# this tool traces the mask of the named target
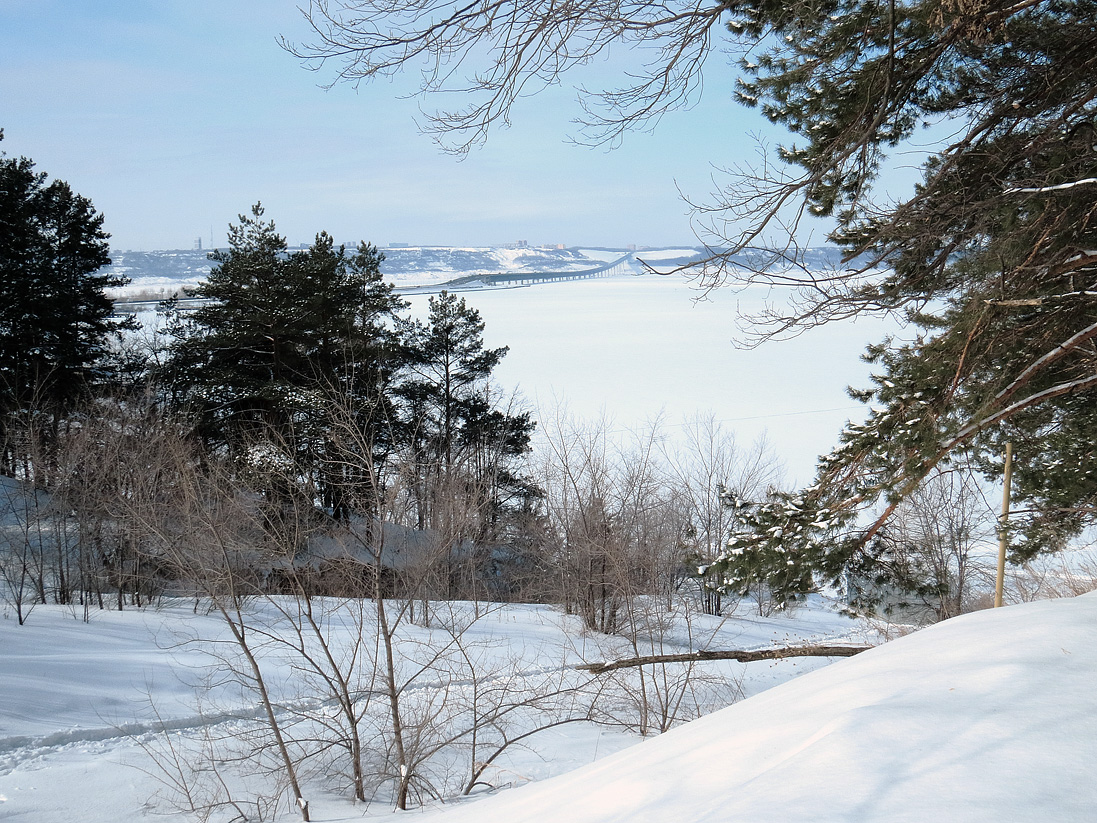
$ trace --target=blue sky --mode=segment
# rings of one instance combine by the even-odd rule
[[[415,126],[420,106],[437,105],[400,98],[410,90],[407,79],[325,91],[320,87],[332,74],[309,72],[278,46],[277,37],[307,40],[308,29],[293,1],[225,0],[0,0],[0,125],[6,132],[0,150],[34,159],[41,171],[65,180],[102,210],[117,249],[189,248],[197,236],[223,244],[226,225],[259,199],[291,243],[307,242],[322,228],[346,243],[501,244],[524,238],[532,243],[664,245],[695,242],[679,189],[700,200],[712,189],[713,164],[726,167],[750,158],[757,149],[752,134],[774,133],[760,116],[730,100],[735,73],[724,54],[712,55],[703,96],[692,110],[667,115],[652,134],[632,134],[615,150],[581,148],[566,141],[578,110],[572,88],[559,88],[521,101],[510,129],[494,131],[486,146],[461,161],[440,152]],[[612,65],[595,65],[579,82],[613,75]]]

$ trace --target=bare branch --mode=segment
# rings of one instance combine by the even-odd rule
[[[1071,182],[1049,186],[1035,187],[1012,187],[1004,190],[1003,194],[1041,194],[1072,189],[1078,186],[1097,184],[1097,178],[1087,178]]]
[[[620,669],[659,664],[725,660],[732,660],[740,662],[754,662],[799,657],[850,657],[874,647],[870,646],[839,646],[814,645],[755,650],[708,650],[677,654],[643,656],[613,661],[593,663],[577,666],[577,668],[597,675]]]
[[[312,0],[303,13],[317,38],[313,44],[299,45],[284,40],[282,46],[317,70],[336,62],[335,82],[357,83],[412,68],[419,71],[418,95],[457,95],[466,107],[429,113],[427,130],[448,150],[460,155],[485,141],[492,124],[508,125],[516,100],[560,83],[563,75],[609,53],[610,47],[639,48],[645,60],[629,85],[613,90],[580,93],[586,116],[581,122],[593,144],[613,141],[626,131],[651,124],[667,111],[689,104],[700,85],[702,69],[728,3],[684,2],[574,0],[545,9],[541,4],[510,0],[477,0],[462,5],[439,0],[418,3],[410,0]]]

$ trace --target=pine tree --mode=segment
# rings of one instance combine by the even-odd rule
[[[761,502],[746,501],[732,495],[724,500],[734,513],[734,526],[725,551],[705,569],[705,585],[722,594],[730,593],[753,598],[760,615],[765,616],[800,599],[813,588],[812,569],[797,556],[791,553],[783,531],[790,526],[788,520],[773,518],[774,511],[795,515],[802,506],[795,494],[771,490]],[[793,524],[794,533],[799,530],[801,524]],[[768,539],[758,540],[763,535]]]
[[[87,199],[77,194],[62,180],[47,181],[47,174],[35,171],[34,163],[25,157],[13,158],[0,151],[0,415],[18,411],[42,413],[54,421],[106,378],[111,336],[133,324],[114,318],[113,302],[104,291],[125,284],[124,278],[100,272],[109,262],[108,234],[103,229],[103,218]],[[12,471],[11,437],[1,437],[5,442],[4,471]]]
[[[507,353],[508,348],[484,349],[482,337],[484,324],[477,311],[467,306],[465,299],[444,291],[440,295],[429,299],[429,318],[427,322],[409,321],[403,325],[404,342],[409,353],[409,365],[412,375],[401,387],[401,393],[417,411],[417,423],[424,431],[423,436],[433,439],[432,451],[445,467],[452,467],[458,431],[468,416],[469,406],[478,396],[477,389]]]
[[[783,149],[783,159],[800,169],[794,192],[813,213],[838,218],[832,238],[848,253],[849,269],[802,285],[799,302],[763,334],[801,328],[864,312],[893,312],[905,317],[918,332],[911,341],[889,339],[869,348],[865,359],[877,368],[872,387],[852,393],[873,408],[867,420],[848,426],[837,449],[820,461],[816,482],[801,495],[802,511],[777,503],[767,514],[774,522],[750,540],[754,552],[782,550],[828,579],[872,578],[887,565],[879,550],[887,518],[939,467],[971,460],[992,478],[1000,474],[1004,442],[1012,440],[1019,455],[1012,490],[1023,511],[1011,551],[1015,561],[1061,548],[1097,515],[1097,348],[1097,209],[1092,198],[1097,162],[1091,77],[1097,68],[1096,4],[1084,2],[926,3],[885,7],[863,2],[760,8],[744,29],[778,44],[750,62],[740,96],[803,137],[803,142]],[[946,118],[958,124],[959,136],[925,163],[923,183],[908,200],[889,207],[875,202],[871,191],[881,163],[893,146],[913,135],[923,121]]]
[[[528,412],[514,413],[498,404],[489,381],[492,373],[509,349],[483,347],[484,324],[478,312],[455,295],[444,291],[429,301],[429,316],[426,322],[408,320],[401,325],[407,360],[407,375],[397,390],[405,405],[405,435],[414,469],[418,526],[459,530],[460,537],[479,540],[498,537],[498,514],[508,499],[523,500],[537,493],[533,485],[516,473],[513,460],[527,452],[534,424]],[[454,497],[465,498],[464,521],[457,527],[442,514],[441,497],[450,508]]]
[[[351,411],[372,436],[363,438],[383,451],[390,440],[387,386],[398,366],[392,323],[404,304],[382,279],[379,266],[384,257],[373,247],[363,243],[353,255],[322,232],[308,250],[291,252],[272,222],[264,220],[262,205],[255,205],[250,216],[240,215],[240,223],[230,227],[229,248],[209,255],[218,264],[193,296],[210,301],[187,316],[175,314],[170,355],[162,375],[182,403],[193,405],[199,416],[199,431],[210,447],[225,449],[254,468],[312,477],[326,506],[339,510],[340,490],[347,481],[345,458],[328,465],[330,403]]]

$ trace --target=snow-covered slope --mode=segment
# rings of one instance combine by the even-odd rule
[[[384,249],[385,259],[380,268],[387,277],[401,284],[438,282],[470,274],[545,271],[578,271],[597,267],[605,262],[598,257],[591,257],[576,249],[555,249],[527,247],[514,249],[501,247],[471,248],[410,247],[404,248]]]
[[[955,619],[807,675],[574,772],[460,808],[443,809],[423,818],[423,823],[586,823],[691,821],[805,822],[934,821],[1091,821],[1097,818],[1097,783],[1091,775],[1097,749],[1097,594],[976,613]]]

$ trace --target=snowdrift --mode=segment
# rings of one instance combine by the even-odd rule
[[[582,823],[703,821],[861,821],[951,821],[1089,821],[1097,819],[1097,782],[1090,773],[1097,754],[1097,600],[1097,595],[1033,603],[962,616],[806,675],[572,773],[416,818],[431,823]]]

